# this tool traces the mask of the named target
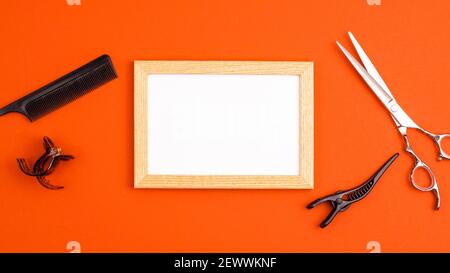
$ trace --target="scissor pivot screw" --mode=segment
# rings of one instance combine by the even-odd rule
[[[390,108],[392,112],[394,112],[398,111],[399,107],[397,104],[393,104]]]

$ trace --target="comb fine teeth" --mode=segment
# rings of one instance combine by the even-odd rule
[[[25,106],[26,111],[30,120],[33,121],[59,108],[84,95],[110,81],[118,77],[111,62],[109,59],[109,61],[100,63],[98,66],[77,77],[63,85],[58,87],[42,96],[28,102]]]

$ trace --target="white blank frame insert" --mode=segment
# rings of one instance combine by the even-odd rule
[[[193,61],[135,61],[135,188],[279,188],[308,189],[313,188],[313,111],[313,64],[309,62],[267,62]]]
[[[147,128],[149,137],[147,141],[148,174],[153,175],[299,175],[299,77],[287,75],[232,75],[160,74],[148,76],[148,113]]]

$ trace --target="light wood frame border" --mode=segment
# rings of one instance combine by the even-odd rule
[[[314,103],[313,80],[313,62],[289,62],[231,61],[134,61],[134,188],[231,188],[264,189],[312,189],[314,184]],[[209,176],[151,175],[147,173],[148,168],[147,159],[147,94],[148,78],[149,74],[238,74],[299,75],[300,83],[300,154],[300,174],[296,176],[269,175],[261,176]]]

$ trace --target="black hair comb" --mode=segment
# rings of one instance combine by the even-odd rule
[[[6,106],[0,110],[0,116],[10,112],[16,112],[25,115],[31,122],[58,108],[65,105],[98,87],[116,78],[117,75],[109,55],[102,55],[96,59],[68,74],[29,94]]]

